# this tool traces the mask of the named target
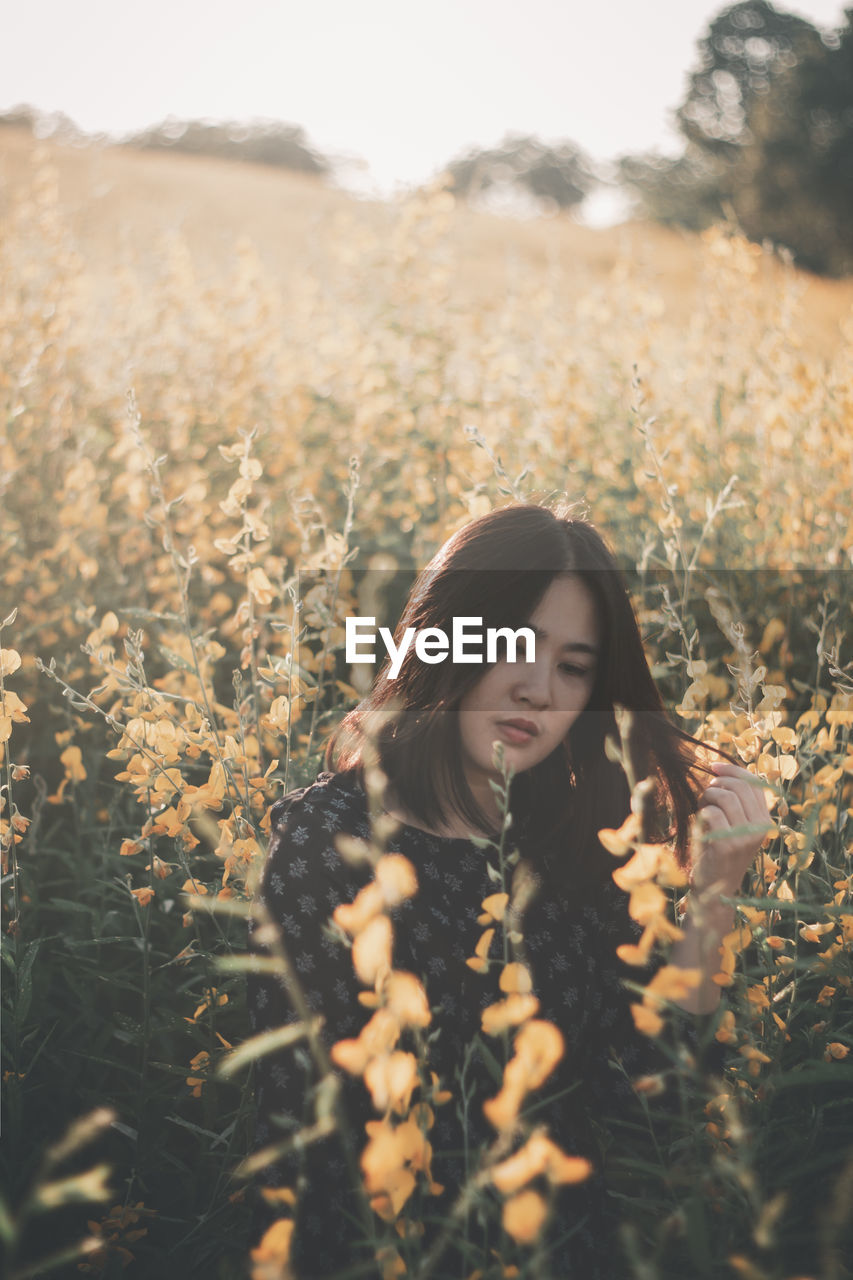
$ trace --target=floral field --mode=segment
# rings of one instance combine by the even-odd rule
[[[280,1220],[261,1244],[252,1234],[251,1059],[281,1043],[246,1043],[246,919],[269,834],[268,805],[317,776],[325,738],[364,690],[343,660],[344,616],[367,611],[364,584],[384,581],[390,622],[415,572],[462,523],[507,502],[568,498],[604,532],[626,568],[658,683],[678,724],[738,756],[772,792],[774,828],[738,898],[738,923],[719,956],[723,1003],[691,1049],[671,1015],[673,972],[636,994],[636,1025],[670,1047],[669,1084],[680,1104],[654,1120],[663,1079],[638,1081],[638,1131],[624,1148],[624,1251],[635,1279],[742,1277],[748,1280],[844,1280],[853,1274],[853,644],[853,311],[818,322],[808,281],[725,226],[674,249],[693,265],[689,306],[649,255],[629,250],[601,271],[571,263],[557,223],[519,229],[519,253],[499,252],[441,186],[384,207],[323,194],[283,270],[274,268],[275,210],[266,241],[207,239],[147,222],[146,202],[99,243],[81,228],[82,193],[62,187],[57,156],[38,149],[8,165],[0,226],[0,801],[2,864],[2,1098],[0,1235],[5,1275],[287,1277],[292,1196],[279,1196]],[[376,875],[374,896],[340,917],[364,988],[364,1019],[391,1018],[391,1038],[337,1050],[336,1064],[364,1078],[377,1114],[359,1169],[383,1275],[449,1277],[439,1250],[420,1250],[412,1190],[428,1186],[431,1106],[454,1105],[452,1080],[417,1086],[413,1072],[430,1008],[403,975],[389,974],[391,904],[417,888],[384,854],[381,823],[368,850]],[[490,1113],[496,1139],[466,1197],[494,1215],[502,1246],[457,1277],[550,1276],[538,1239],[556,1187],[584,1174],[523,1117],[526,1096],[544,1097],[557,1042],[536,1017],[523,966],[513,959],[512,841],[492,851],[496,882],[473,967],[502,948],[501,1003],[482,1030],[504,1053],[504,1078]],[[667,947],[684,881],[633,825],[604,837],[647,949]],[[339,1121],[334,1104],[318,1097],[315,1141]],[[275,963],[291,981],[285,936]],[[300,1034],[319,1053],[307,1019]],[[311,203],[303,181],[292,200]]]

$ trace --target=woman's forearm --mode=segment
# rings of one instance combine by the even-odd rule
[[[721,987],[712,980],[720,970],[720,948],[723,937],[734,928],[734,908],[722,902],[717,893],[696,896],[695,891],[691,891],[687,899],[687,909],[682,923],[683,937],[672,946],[671,963],[681,968],[699,970],[701,976],[698,985],[692,988],[687,996],[674,1002],[686,1011],[695,1014],[706,1014],[714,1012],[720,1003]]]

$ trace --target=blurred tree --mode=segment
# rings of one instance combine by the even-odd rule
[[[171,117],[160,124],[127,136],[122,141],[125,146],[144,149],[165,149],[274,166],[325,176],[331,171],[331,162],[311,146],[302,127],[274,121],[256,120],[246,123],[233,122],[183,121]]]
[[[685,137],[708,153],[730,161],[753,140],[750,126],[755,106],[768,96],[777,77],[796,68],[804,60],[825,54],[826,47],[816,29],[805,19],[777,10],[766,0],[747,0],[723,11],[713,20],[706,35],[699,43],[700,66],[690,77],[686,98],[676,115]]]
[[[651,153],[623,157],[617,162],[618,182],[635,190],[642,215],[667,225],[679,225],[695,231],[704,229],[722,216],[721,189],[724,166],[694,145],[688,145],[681,157],[667,157]]]
[[[839,275],[853,272],[853,11],[846,10],[846,28],[825,38],[804,19],[775,10],[766,0],[748,0],[724,11],[714,20],[700,44],[700,65],[690,78],[686,97],[677,114],[687,144],[683,155],[674,159],[651,156],[624,157],[618,162],[619,179],[636,192],[645,215],[698,230],[732,210],[746,234],[756,240],[769,240],[790,250],[799,264],[816,272]]]
[[[445,168],[452,178],[456,194],[468,199],[497,187],[515,187],[548,206],[558,209],[568,209],[580,204],[597,181],[590,161],[575,143],[567,142],[550,146],[531,136],[508,134],[497,147],[489,149],[471,149],[449,163]]]
[[[231,122],[187,121],[169,117],[159,124],[122,138],[121,145],[141,149],[165,149],[286,168],[327,177],[339,161],[323,155],[311,146],[302,127],[270,120],[254,120],[247,123]],[[26,128],[38,138],[50,137],[66,143],[82,144],[107,140],[104,134],[86,134],[61,112],[44,112],[27,104],[20,104],[0,114],[0,126]]]
[[[853,273],[853,10],[848,10],[848,22],[836,45],[808,55],[776,77],[767,95],[755,104],[749,118],[753,140],[732,170],[735,181],[732,204],[746,233],[756,239],[765,237],[790,249],[799,264],[811,270],[836,275]]]
[[[45,112],[29,104],[19,104],[0,114],[0,127],[10,127],[28,130],[35,137],[41,139],[51,138],[66,144],[83,144],[91,139],[76,124],[70,117],[59,111]]]

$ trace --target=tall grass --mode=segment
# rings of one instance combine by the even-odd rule
[[[358,697],[342,657],[344,615],[359,612],[359,568],[397,568],[391,614],[407,579],[455,527],[508,499],[576,498],[609,536],[629,571],[652,664],[671,710],[689,730],[732,751],[774,790],[776,829],[745,884],[721,959],[722,1008],[693,1045],[677,1033],[664,989],[636,994],[640,1020],[671,1046],[670,1082],[680,1103],[656,1115],[659,1080],[640,1082],[637,1126],[620,1145],[625,1249],[637,1280],[681,1276],[837,1280],[850,1274],[853,1125],[851,1118],[851,803],[853,696],[850,661],[851,324],[831,361],[803,355],[798,277],[788,273],[774,295],[759,287],[762,253],[725,227],[704,237],[703,304],[687,327],[675,324],[641,265],[624,260],[608,280],[579,294],[558,265],[509,279],[503,306],[477,310],[457,291],[447,230],[456,214],[446,191],[427,191],[385,211],[361,209],[318,229],[310,266],[275,293],[254,246],[241,242],[218,278],[176,232],[141,272],[130,240],[105,296],[72,239],[51,169],[37,155],[30,190],[9,210],[0,239],[2,565],[0,838],[3,860],[3,1201],[0,1224],[7,1274],[150,1274],[166,1265],[187,1275],[284,1275],[288,1227],[250,1258],[250,1188],[244,1177],[252,1127],[244,990],[245,914],[266,846],[269,804],[285,790],[314,780],[326,734]],[[504,1223],[522,1275],[547,1275],[547,1260],[525,1236],[543,1209],[530,1197]],[[383,1256],[388,1274],[441,1275],[443,1262],[408,1239]],[[473,1197],[509,1152],[499,1148],[478,1171]],[[506,1173],[507,1199],[536,1190]],[[682,888],[664,890],[670,921]],[[620,836],[630,865],[634,836]]]

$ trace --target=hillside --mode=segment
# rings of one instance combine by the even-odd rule
[[[136,152],[115,148],[74,148],[34,142],[30,135],[11,128],[0,130],[0,214],[4,213],[30,180],[36,148],[57,168],[60,203],[90,279],[108,287],[119,264],[151,266],[160,254],[163,234],[178,230],[186,242],[199,277],[213,279],[231,268],[236,241],[245,236],[253,243],[271,285],[314,263],[320,271],[344,220],[352,218],[380,231],[392,215],[392,206],[359,201],[312,178],[268,168],[193,157]],[[698,236],[638,222],[608,229],[589,229],[564,218],[522,222],[457,208],[450,220],[446,238],[453,258],[454,298],[463,305],[495,305],[524,278],[525,288],[557,276],[564,286],[586,290],[615,272],[621,281],[627,275],[660,298],[668,320],[675,326],[685,322],[701,304],[701,242]],[[839,342],[839,323],[853,305],[853,281],[830,281],[791,271],[802,298],[802,347],[812,355],[830,354]],[[760,265],[770,295],[777,292],[782,268],[764,257]]]

